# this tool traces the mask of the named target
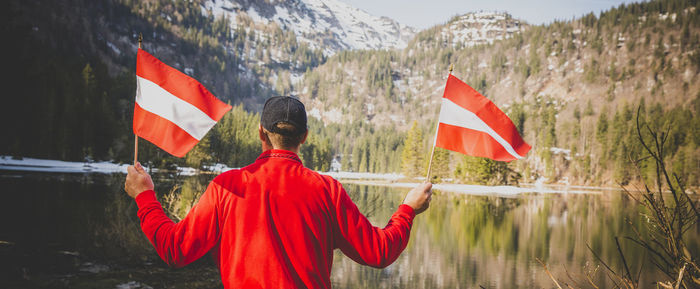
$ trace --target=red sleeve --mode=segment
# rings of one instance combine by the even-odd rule
[[[169,266],[182,267],[196,260],[208,252],[218,241],[220,234],[218,215],[217,197],[220,192],[219,186],[212,182],[196,204],[190,211],[184,219],[179,222],[175,223],[167,217],[161,205],[156,198],[154,191],[150,190],[143,192],[137,196],[136,201],[139,209],[137,214],[141,221],[141,228],[156,250],[158,254]]]
[[[384,268],[395,261],[408,244],[412,222],[415,216],[415,212],[410,206],[402,204],[391,217],[386,227],[382,228],[374,227],[364,215],[360,213],[357,207],[351,200],[342,186],[338,185],[340,192],[335,204],[337,223],[338,227],[336,231],[335,242],[344,254],[360,264],[380,268]]]

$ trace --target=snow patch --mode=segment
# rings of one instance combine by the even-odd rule
[[[109,162],[94,162],[90,161],[80,162],[74,162],[55,160],[28,158],[14,159],[9,156],[0,156],[0,170],[43,172],[74,173],[100,173],[104,174],[121,173],[127,173],[127,168],[130,164],[120,164]],[[202,167],[207,171],[219,173],[234,169],[224,164],[215,164]],[[198,174],[199,170],[188,167],[176,167],[177,173],[184,176],[190,176]],[[159,169],[153,167],[150,172],[159,172]]]
[[[308,115],[317,119],[321,120],[321,114],[319,109],[317,108],[313,108],[307,112]]]
[[[567,160],[571,160],[570,153],[571,155],[571,151],[570,149],[566,149],[554,147],[551,147],[550,150],[554,155],[561,154],[563,154],[565,159]]]
[[[129,281],[129,282],[116,285],[116,289],[152,289],[152,287],[142,283],[135,281]]]
[[[121,55],[121,50],[114,45],[113,43],[108,41],[107,44],[107,45],[115,54],[120,55]]]
[[[290,75],[290,78],[291,84],[295,85],[301,83],[301,82],[303,79],[303,74],[296,73],[292,72]]]
[[[328,111],[323,111],[316,107],[315,107],[307,111],[307,115],[313,117],[322,121],[325,123],[340,123],[343,119],[343,114],[341,110],[334,108]]]
[[[401,174],[392,173],[388,174],[369,173],[351,172],[321,172],[321,174],[327,175],[340,180],[342,179],[355,180],[375,180],[396,181],[405,177]]]
[[[93,274],[97,273],[109,271],[109,267],[105,265],[92,263],[93,262],[88,262],[84,263],[80,266],[79,271],[84,272],[93,273]]]
[[[254,21],[252,22],[268,24],[269,22],[269,20],[268,19],[261,16],[255,9],[255,8],[252,7],[246,11],[248,15]]]
[[[377,17],[337,0],[304,0],[297,2],[286,2],[262,4],[260,5],[274,5],[274,14],[268,18],[264,17],[252,6],[245,11],[239,4],[226,1],[207,0],[202,5],[202,15],[209,15],[209,10],[216,18],[225,16],[232,20],[236,20],[236,15],[240,12],[245,12],[256,23],[268,24],[274,22],[284,29],[289,29],[293,31],[299,41],[307,43],[314,49],[323,48],[325,54],[331,55],[340,50],[347,49],[377,49],[404,48],[416,32],[413,28],[401,25],[395,21],[385,17]],[[331,47],[327,44],[329,35],[338,47]],[[233,29],[235,24],[231,23]]]
[[[126,173],[127,164],[117,164],[109,162],[71,162],[55,160],[29,158],[15,159],[9,156],[0,156],[0,170],[11,170],[26,171],[49,172],[80,173],[120,173]]]
[[[511,18],[510,14],[504,13],[480,11],[481,12],[469,13],[459,17],[444,27],[440,33],[444,39],[448,39],[453,46],[460,44],[467,47],[484,44],[490,44],[497,40],[510,38],[516,33],[520,32],[521,26],[520,22]]]
[[[433,189],[446,192],[473,195],[480,195],[514,197],[523,194],[533,193],[544,194],[561,193],[584,194],[597,193],[596,191],[572,190],[563,191],[561,190],[544,188],[544,186],[536,187],[495,186],[474,185],[456,184],[434,184]],[[390,183],[357,182],[363,184],[385,186],[410,189],[419,185],[419,183],[396,182]]]

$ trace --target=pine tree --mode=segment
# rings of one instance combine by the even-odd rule
[[[450,177],[451,173],[449,169],[450,159],[450,154],[448,150],[436,147],[435,150],[432,162],[431,177],[433,182],[439,182],[446,178]]]
[[[347,145],[345,148],[341,157],[341,170],[346,171],[352,171],[353,166],[352,163],[352,150],[351,146]]]
[[[464,156],[461,162],[457,166],[455,170],[455,177],[464,183],[482,184],[480,185],[489,184],[491,179],[494,177],[495,167],[494,169],[495,161],[485,158],[468,156]]]
[[[81,116],[91,120],[96,119],[96,115],[92,106],[95,105],[93,99],[95,96],[97,88],[96,78],[92,66],[88,62],[82,70],[83,86],[83,97],[81,103],[78,104],[80,108],[79,113]],[[93,126],[94,122],[90,121],[80,121],[82,138],[82,157],[94,157],[93,152],[95,141],[94,135],[91,133],[94,131]]]
[[[359,153],[360,151],[359,160],[359,166],[358,171],[361,172],[368,172],[369,170],[369,146],[368,142],[365,140],[361,143]]]
[[[205,165],[211,162],[212,158],[211,152],[211,141],[210,136],[205,136],[191,151],[186,154],[185,159],[187,165],[194,168],[200,169]]]
[[[607,145],[607,139],[608,125],[607,112],[604,110],[600,113],[596,128],[596,138],[600,144],[604,147]]]
[[[417,121],[414,122],[411,128],[408,132],[407,136],[404,142],[404,147],[401,155],[402,171],[405,176],[409,177],[420,176],[424,171],[424,166],[423,157],[424,153],[423,146],[423,135],[422,130],[418,125]]]
[[[591,99],[588,99],[585,110],[584,111],[584,116],[591,116],[595,113],[594,112],[592,104]]]
[[[362,149],[360,144],[358,143],[353,146],[352,155],[352,171],[356,172],[360,171],[361,160],[362,156]]]

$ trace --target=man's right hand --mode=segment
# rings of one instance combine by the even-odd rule
[[[145,191],[154,189],[154,185],[150,176],[141,165],[138,161],[134,166],[128,166],[127,169],[128,174],[127,174],[125,182],[125,190],[130,197],[135,198],[141,193]]]
[[[431,200],[432,194],[431,187],[432,189],[432,183],[428,182],[424,182],[413,189],[407,194],[404,200],[403,204],[408,205],[413,208],[416,215],[421,213],[427,209]]]

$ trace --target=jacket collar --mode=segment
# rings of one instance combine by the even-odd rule
[[[302,164],[301,160],[296,153],[290,151],[278,149],[271,149],[261,153],[261,154],[256,160],[256,162],[264,159],[271,158],[284,158],[292,160]]]

